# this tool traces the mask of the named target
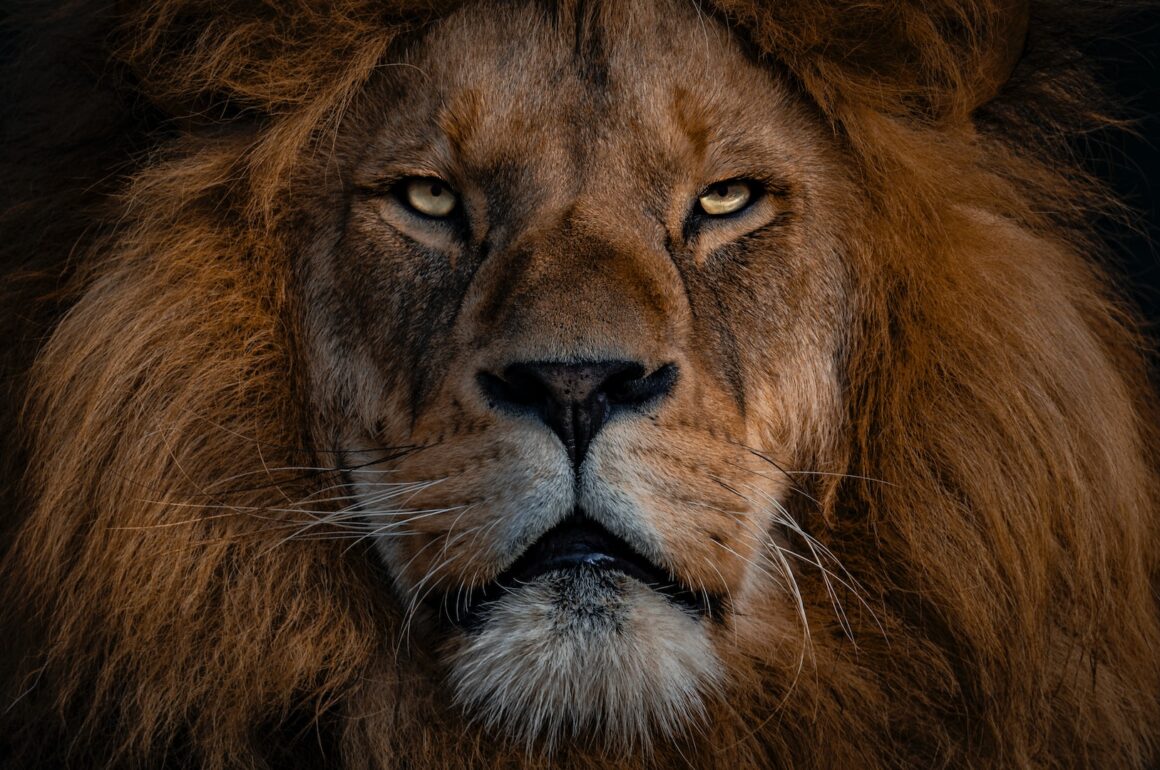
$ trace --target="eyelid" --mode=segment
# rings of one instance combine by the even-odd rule
[[[415,167],[404,167],[398,170],[386,170],[379,172],[373,172],[362,179],[356,179],[353,183],[353,190],[369,195],[391,195],[402,183],[415,179],[433,179],[441,181],[458,194],[456,186],[449,181],[449,176],[433,168]]]

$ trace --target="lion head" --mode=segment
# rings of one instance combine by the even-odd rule
[[[78,14],[34,33],[33,41],[87,39],[106,70],[78,144],[67,131],[29,132],[7,163],[6,219],[36,232],[10,244],[9,324],[34,341],[8,355],[13,401],[27,403],[11,432],[13,509],[2,567],[15,654],[5,656],[7,750],[17,761],[101,766],[254,767],[1139,767],[1160,756],[1160,579],[1155,411],[1132,322],[1100,270],[1082,222],[1109,201],[1057,156],[1049,137],[1083,113],[1060,89],[1079,75],[1040,67],[1059,49],[1034,33],[1057,9],[1004,4],[553,2],[207,4],[174,0]],[[39,211],[34,171],[47,160],[75,168]]]

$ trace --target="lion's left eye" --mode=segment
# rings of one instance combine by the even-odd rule
[[[755,189],[751,183],[741,180],[731,180],[713,184],[699,196],[698,203],[702,212],[710,216],[724,216],[736,213],[747,207],[755,197]]]
[[[455,210],[458,200],[457,196],[448,184],[441,179],[429,177],[407,179],[401,186],[400,196],[409,208],[422,215],[433,218],[445,218]]]

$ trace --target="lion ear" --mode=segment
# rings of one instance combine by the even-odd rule
[[[937,120],[964,118],[998,94],[1022,56],[1030,18],[1030,0],[717,0],[716,7],[746,31],[764,54],[784,63],[827,112],[851,105],[868,106],[879,111]]]

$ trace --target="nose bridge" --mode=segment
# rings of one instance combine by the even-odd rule
[[[679,277],[667,255],[647,245],[644,238],[622,233],[600,234],[569,219],[525,245],[521,255],[522,264],[497,277],[505,301],[491,304],[507,335],[503,345],[513,357],[564,360],[622,358],[657,364],[674,348],[685,301]]]

